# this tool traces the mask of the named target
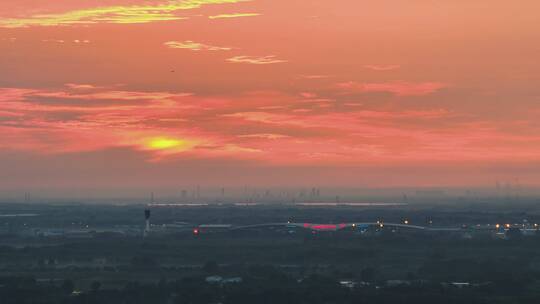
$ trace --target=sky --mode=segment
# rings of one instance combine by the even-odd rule
[[[491,186],[500,181],[538,186],[540,182],[540,9],[539,1],[431,0],[146,0],[21,0],[0,2],[0,189],[32,188],[177,186],[182,184],[295,186],[300,185],[367,187]]]

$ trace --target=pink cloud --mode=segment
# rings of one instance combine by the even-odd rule
[[[398,65],[395,65],[395,64],[393,65],[367,65],[363,66],[367,69],[369,69],[375,71],[387,71],[399,69],[402,66]]]
[[[300,93],[300,95],[301,97],[310,99],[318,97],[317,96],[317,94],[310,92],[304,92]]]
[[[303,94],[311,102],[304,102],[298,94],[260,91],[230,96],[206,96],[169,92],[120,91],[116,89],[83,87],[76,85],[54,90],[26,89],[0,89],[0,148],[38,151],[42,153],[61,153],[127,147],[148,155],[153,162],[171,158],[205,159],[212,158],[257,159],[273,163],[343,163],[414,160],[451,160],[457,158],[464,160],[497,159],[510,156],[531,159],[540,148],[540,135],[520,133],[533,127],[521,120],[502,130],[497,123],[479,123],[478,118],[463,115],[445,108],[383,107],[379,109],[365,105],[339,107],[340,102],[330,103],[318,93]],[[425,93],[427,88],[401,85],[382,88],[403,97],[403,86],[406,93]],[[519,152],[510,148],[520,146]]]
[[[257,133],[259,134],[254,134],[238,135],[239,138],[249,138],[268,139],[278,139],[287,138],[291,136],[281,134],[263,133]]]
[[[402,82],[371,83],[359,83],[350,81],[348,82],[340,83],[337,85],[340,89],[348,91],[365,93],[376,92],[381,92],[390,93],[400,97],[407,96],[422,96],[432,94],[448,86],[447,84],[439,82],[424,82],[420,83]]]
[[[312,75],[300,75],[299,78],[306,79],[325,79],[333,77],[332,75],[321,75],[316,74]]]
[[[66,87],[76,90],[89,90],[99,88],[95,86],[90,84],[80,84],[68,83],[67,82]]]

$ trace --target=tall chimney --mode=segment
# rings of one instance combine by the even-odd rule
[[[150,223],[149,219],[151,214],[149,209],[147,209],[144,211],[146,224],[145,227],[144,232],[144,236],[146,237],[150,231]]]

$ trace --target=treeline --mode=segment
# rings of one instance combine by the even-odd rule
[[[496,280],[489,284],[460,288],[422,280],[412,280],[400,285],[391,287],[382,285],[375,281],[347,288],[331,276],[313,275],[299,279],[290,276],[276,268],[269,266],[252,266],[241,281],[232,283],[208,282],[205,276],[197,276],[171,281],[164,279],[152,284],[143,284],[136,281],[129,282],[120,288],[105,288],[99,281],[94,281],[83,292],[79,292],[71,280],[66,280],[59,282],[37,282],[34,278],[14,277],[0,278],[0,304],[94,304],[209,304],[213,303],[232,304],[316,304],[401,303],[405,304],[460,303],[482,304],[486,303],[538,303],[538,297],[533,284],[529,281],[518,282],[516,277],[509,285],[503,280]]]

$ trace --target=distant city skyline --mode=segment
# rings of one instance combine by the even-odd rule
[[[515,3],[500,0],[440,1],[403,0],[389,1],[346,0],[342,1],[303,0],[293,1],[250,0],[105,0],[71,1],[19,0],[0,3],[0,190],[22,190],[23,199],[33,189],[84,189],[174,188],[180,185],[211,185],[217,187],[374,187],[488,187],[518,182],[525,187],[540,186],[540,53],[539,1],[526,0]]]

